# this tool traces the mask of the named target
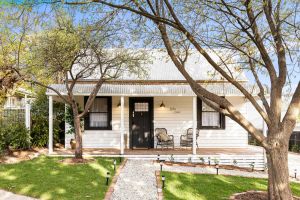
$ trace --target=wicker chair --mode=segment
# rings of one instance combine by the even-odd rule
[[[174,136],[172,135],[168,135],[168,134],[166,129],[164,128],[156,128],[155,131],[155,136],[157,139],[156,148],[157,148],[159,144],[161,147],[161,148],[166,147],[168,148],[170,145],[174,150]],[[165,141],[161,140],[160,135],[160,133],[164,133],[167,134],[169,138],[169,140]]]
[[[185,147],[192,147],[193,143],[193,128],[189,128],[189,130],[188,128],[186,134],[180,136],[180,146]],[[200,130],[196,129],[196,145],[198,149],[198,144],[197,140],[199,136],[199,131]]]

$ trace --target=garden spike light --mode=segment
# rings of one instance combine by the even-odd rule
[[[219,164],[216,164],[215,169],[216,167],[216,174],[219,175]]]
[[[160,170],[162,173],[163,164],[162,160],[161,162],[160,160]]]
[[[165,188],[165,176],[163,174],[162,179],[162,188]]]
[[[106,185],[108,185],[110,176],[110,172],[107,172],[106,177]]]
[[[114,167],[114,172],[116,169],[116,160],[113,161]]]

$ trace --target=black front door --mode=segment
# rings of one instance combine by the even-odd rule
[[[153,138],[153,98],[151,97],[141,97],[137,98],[129,98],[129,115],[130,131],[131,145],[130,143],[131,148],[153,148],[154,141]]]

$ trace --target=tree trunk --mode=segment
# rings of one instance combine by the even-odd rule
[[[276,199],[275,198],[274,189],[273,185],[274,181],[272,180],[273,178],[273,170],[271,162],[270,154],[268,153],[266,153],[267,158],[268,174],[268,200]]]
[[[271,150],[267,151],[268,171],[268,177],[269,175],[268,184],[268,199],[271,200],[293,200],[293,198],[289,183],[288,157],[288,142],[284,142],[284,144],[281,143],[286,139],[279,139],[277,140],[273,140],[272,144],[274,144],[273,148]],[[282,133],[278,135],[285,135]]]
[[[75,157],[76,159],[80,159],[84,158],[82,156],[82,135],[81,128],[80,119],[77,115],[76,118],[74,115],[74,122],[75,136],[76,144],[75,153]]]
[[[82,153],[82,137],[81,126],[80,117],[78,112],[78,108],[76,102],[74,101],[72,105],[73,116],[74,120],[75,140],[76,140],[75,151],[75,159],[81,159],[83,158]]]

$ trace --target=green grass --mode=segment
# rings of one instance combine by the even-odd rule
[[[33,160],[21,162],[17,164],[0,164],[0,188],[6,190],[16,193],[38,198],[45,200],[53,199],[66,200],[87,199],[91,200],[98,199],[96,200],[103,199],[108,188],[106,185],[106,174],[109,170],[112,176],[114,174],[113,165],[113,158],[96,158],[97,161],[86,164],[68,165],[56,162],[64,158],[42,156]],[[117,162],[118,166],[121,163]]]
[[[180,173],[162,172],[166,177],[166,187],[163,191],[164,195],[164,199],[169,200],[221,200],[228,199],[232,194],[240,192],[244,192],[250,190],[267,190],[267,179],[251,178],[232,176],[213,175],[203,174],[198,174]],[[291,183],[293,194],[296,196],[300,196],[300,184]]]

